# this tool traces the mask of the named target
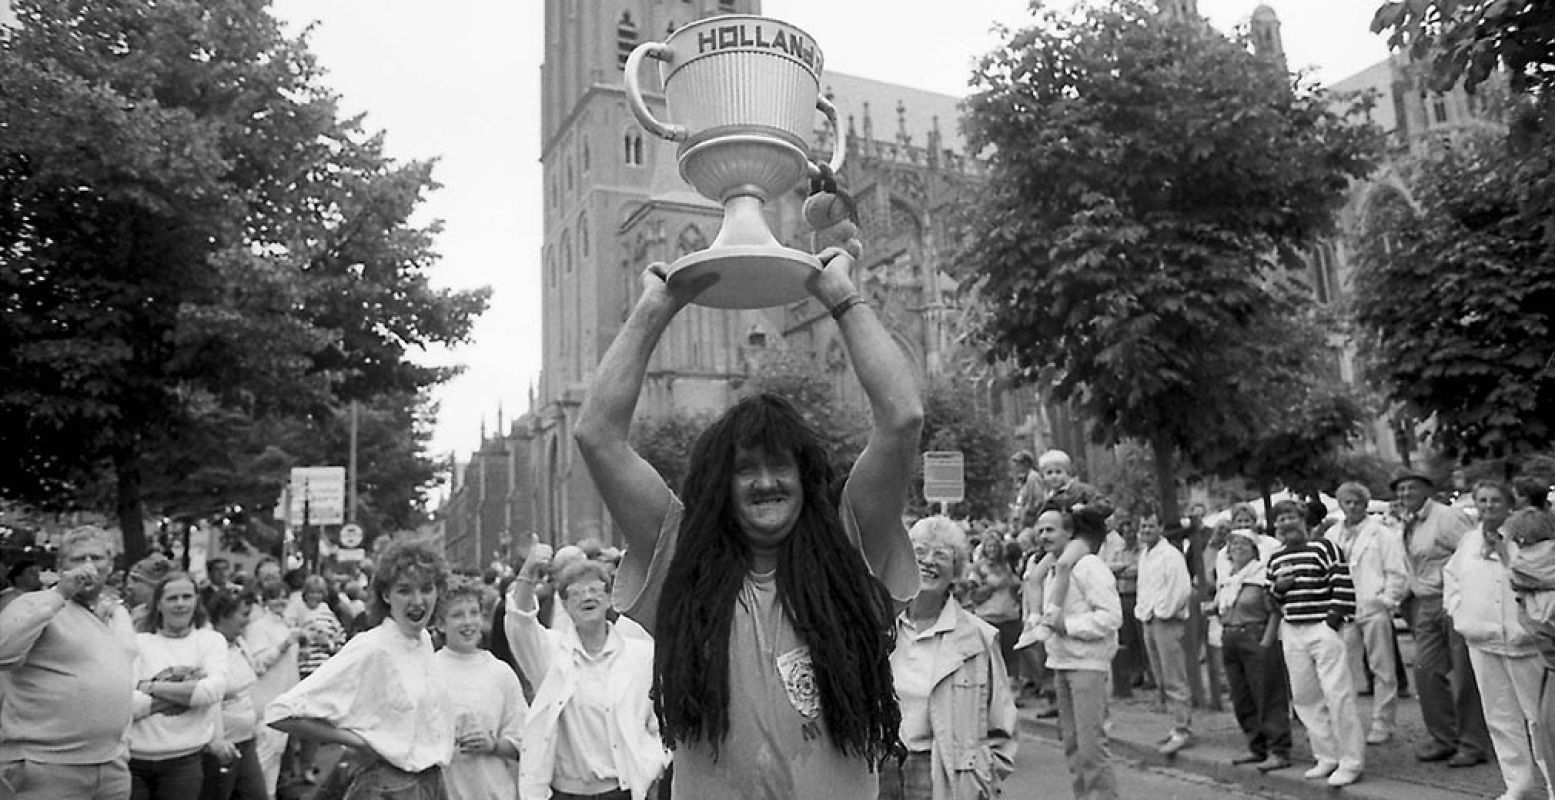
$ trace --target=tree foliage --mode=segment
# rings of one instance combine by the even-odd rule
[[[341,119],[304,40],[285,38],[262,0],[128,0],[112,3],[24,0],[15,4],[20,26],[0,42],[0,314],[0,413],[8,419],[0,445],[10,456],[0,468],[0,495],[44,508],[103,507],[111,496],[132,557],[144,549],[144,515],[180,512],[160,504],[161,486],[202,481],[221,467],[193,454],[234,453],[233,471],[258,470],[257,483],[278,480],[268,469],[285,460],[263,456],[271,437],[289,426],[319,437],[345,401],[394,397],[402,407],[449,372],[416,365],[409,356],[422,346],[463,342],[487,295],[434,289],[428,281],[437,226],[409,222],[432,182],[430,162],[394,163],[356,119]],[[409,426],[398,435],[418,442]]]
[[[755,357],[746,386],[748,391],[771,393],[785,398],[793,403],[807,424],[818,433],[829,447],[833,465],[842,475],[848,472],[867,442],[871,426],[867,410],[860,410],[841,401],[833,378],[812,355],[784,348],[772,348]]]
[[[983,332],[991,360],[1008,359],[1024,381],[1050,374],[1057,399],[1072,402],[1087,416],[1099,441],[1135,438],[1151,445],[1164,514],[1175,515],[1174,464],[1177,453],[1195,461],[1208,432],[1230,439],[1250,439],[1267,426],[1271,413],[1236,384],[1264,367],[1251,330],[1277,329],[1293,305],[1283,273],[1294,251],[1330,230],[1349,182],[1370,170],[1376,133],[1333,111],[1336,98],[1251,52],[1245,39],[1229,39],[1200,23],[1169,22],[1139,2],[1083,3],[1070,14],[1048,13],[982,59],[974,75],[966,125],[971,145],[991,155],[991,178],[976,210],[963,256],[979,272],[987,310]]]
[[[955,516],[975,519],[1002,519],[1008,515],[1008,507],[1013,493],[1009,477],[1008,459],[1013,435],[979,398],[970,396],[965,386],[950,379],[932,381],[924,393],[924,420],[921,440],[924,451],[961,451],[964,459],[965,501],[949,509]],[[927,510],[920,490],[913,499],[913,507]],[[921,489],[921,461],[915,466],[918,473],[915,485]]]
[[[1461,81],[1471,92],[1504,66],[1516,91],[1523,91],[1536,86],[1555,87],[1555,5],[1545,0],[1389,0],[1380,5],[1371,24],[1372,32],[1389,32],[1389,47],[1406,50],[1413,59],[1431,63],[1431,83],[1437,91],[1445,91]]]
[[[672,489],[679,493],[681,482],[686,474],[692,448],[696,440],[711,422],[711,418],[701,414],[675,413],[665,417],[638,421],[632,425],[631,442],[633,449],[649,463]]]
[[[1402,165],[1402,191],[1385,186],[1373,197],[1354,242],[1359,267],[1355,286],[1355,316],[1369,335],[1364,340],[1372,371],[1391,399],[1403,404],[1419,418],[1432,420],[1436,439],[1452,454],[1464,457],[1499,457],[1548,448],[1555,439],[1555,253],[1543,186],[1548,186],[1554,148],[1519,154],[1498,132],[1480,131],[1434,141],[1419,158]],[[1543,169],[1543,183],[1528,179]]]

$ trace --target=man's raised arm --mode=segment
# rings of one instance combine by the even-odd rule
[[[828,248],[818,255],[825,267],[810,283],[811,292],[836,318],[851,362],[870,404],[873,425],[868,443],[850,473],[846,491],[859,524],[864,554],[877,574],[884,576],[895,548],[872,533],[887,531],[905,538],[901,520],[918,450],[923,414],[921,395],[911,365],[873,310],[859,296],[849,274],[854,258],[839,248]]]
[[[593,480],[628,547],[652,553],[660,527],[670,507],[672,493],[654,468],[630,447],[628,439],[630,427],[651,354],[669,323],[694,295],[672,292],[666,284],[664,264],[651,264],[641,275],[643,293],[598,365],[581,410],[574,437]]]

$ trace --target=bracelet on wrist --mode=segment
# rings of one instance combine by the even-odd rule
[[[866,302],[857,292],[849,295],[829,308],[829,313],[834,320],[839,321],[850,310],[856,306],[866,304]]]

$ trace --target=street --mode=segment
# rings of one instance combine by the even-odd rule
[[[1143,765],[1115,754],[1113,758],[1119,783],[1119,796],[1123,798],[1150,798],[1154,800],[1188,800],[1238,798],[1280,798],[1278,794],[1251,794],[1244,787],[1223,783],[1186,771]],[[1044,737],[1024,735],[1016,758],[1017,770],[1003,785],[1003,797],[1018,800],[1029,798],[1072,798],[1069,775],[1060,743]]]

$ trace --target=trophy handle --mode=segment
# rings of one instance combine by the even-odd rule
[[[684,126],[663,123],[654,117],[643,98],[639,77],[642,59],[646,56],[661,60],[668,60],[673,54],[673,50],[666,43],[648,42],[638,45],[630,54],[624,67],[624,74],[626,93],[631,111],[642,126],[651,133],[664,139],[672,141],[684,141],[689,134]]]
[[[834,175],[840,174],[844,161],[846,149],[846,136],[838,121],[838,113],[834,104],[824,96],[818,96],[816,106],[828,119],[835,135],[836,141],[829,166]],[[819,170],[812,165],[810,170],[812,177],[819,174]]]

